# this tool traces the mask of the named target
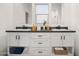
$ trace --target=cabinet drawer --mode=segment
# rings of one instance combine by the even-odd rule
[[[49,38],[49,33],[32,33],[32,38]]]
[[[50,45],[49,40],[41,39],[43,40],[37,39],[33,39],[31,42],[31,46],[34,47],[49,47]]]
[[[59,33],[50,33],[50,38],[55,38],[53,37],[60,38],[61,38],[61,35],[63,34]]]
[[[50,55],[51,53],[49,52],[51,52],[50,48],[31,48],[29,52],[31,54],[29,55],[34,55],[41,56]]]

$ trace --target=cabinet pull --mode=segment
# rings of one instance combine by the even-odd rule
[[[20,35],[18,35],[18,40],[20,40]]]
[[[64,39],[65,41],[65,37],[64,35]]]
[[[62,37],[61,35],[61,39],[62,41]]]
[[[42,51],[38,51],[38,53],[44,53]]]
[[[42,37],[42,35],[38,35],[38,37]]]
[[[17,34],[16,36],[16,41],[17,39]]]
[[[39,42],[38,44],[44,44],[40,42]]]

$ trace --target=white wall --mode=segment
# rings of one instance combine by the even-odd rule
[[[75,55],[79,56],[79,4],[75,3],[77,4],[71,3],[73,4],[70,4],[66,3],[68,4],[63,4],[62,13],[62,25],[66,25],[69,26],[70,29],[72,29],[76,30],[76,36],[77,34],[75,41]]]
[[[62,4],[62,14],[61,25],[63,25],[67,26],[71,29],[74,29],[75,25],[74,16],[74,4],[72,3],[64,3],[66,4]]]
[[[22,4],[20,3],[14,3],[13,6],[13,23],[15,28],[16,26],[25,24],[25,12]]]
[[[74,16],[75,20],[74,18],[75,23],[75,27],[77,32],[77,34],[76,32],[77,36],[76,39],[77,37],[76,41],[75,50],[75,54],[79,56],[79,2],[78,4],[74,4],[74,10],[75,8],[74,12]]]
[[[32,22],[32,4],[30,3],[17,3],[13,4],[13,14],[14,24],[15,28],[16,26],[26,24],[26,21],[25,12],[29,13],[28,14],[28,24],[31,24]]]
[[[7,43],[6,35],[6,31],[5,33],[6,29],[10,29],[13,25],[13,19],[12,21],[13,17],[12,15],[14,14],[12,14],[13,8],[12,10],[13,6],[12,8],[13,4],[11,4],[7,3],[9,4],[4,3],[6,4],[0,3],[0,56],[2,54],[6,54],[6,47],[7,49],[6,44],[7,46],[6,41]]]
[[[51,9],[50,14],[51,12],[51,23],[50,21],[51,25],[55,26],[56,25],[60,25],[61,19],[61,10],[62,12],[61,8],[62,6],[61,5],[63,4],[59,3],[52,3]]]
[[[24,3],[22,4],[24,11],[28,13],[28,24],[31,24],[32,22],[32,3]]]

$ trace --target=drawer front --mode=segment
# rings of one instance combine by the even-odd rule
[[[49,33],[32,33],[32,38],[49,38]]]
[[[34,55],[37,56],[35,55],[40,56],[51,55],[51,51],[50,48],[31,48],[29,52],[31,56],[32,55]]]
[[[34,47],[49,47],[50,45],[49,40],[41,39],[42,40],[38,39],[35,39],[31,40],[31,46]]]
[[[53,37],[60,38],[61,38],[62,34],[63,33],[50,33],[50,38],[55,38]]]

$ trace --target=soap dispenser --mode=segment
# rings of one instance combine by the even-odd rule
[[[37,31],[37,27],[34,23],[32,26],[32,30],[33,32]]]
[[[45,20],[43,23],[43,30],[45,31],[46,30],[46,26],[45,26],[47,22]]]
[[[44,20],[43,26],[43,30],[48,31],[50,30],[49,27],[48,23],[45,21]]]

